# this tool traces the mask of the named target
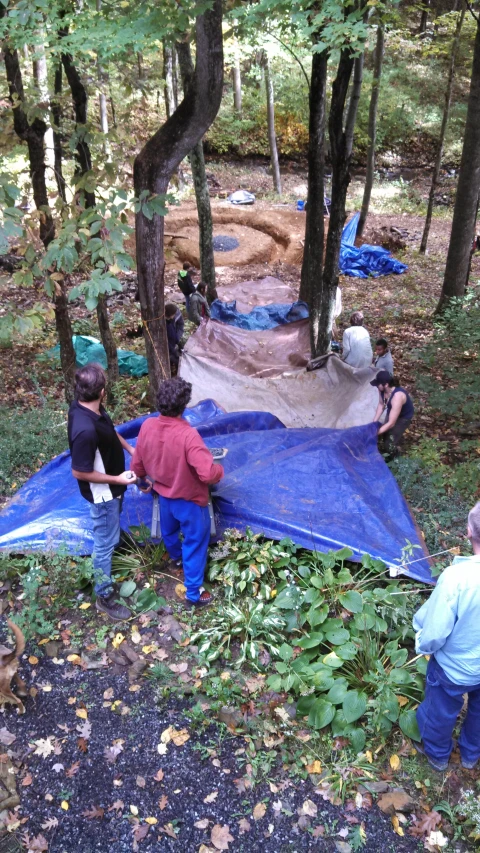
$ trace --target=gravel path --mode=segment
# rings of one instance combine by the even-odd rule
[[[107,668],[89,671],[44,659],[36,667],[36,674],[32,681],[39,693],[26,701],[27,713],[20,717],[9,706],[0,717],[0,729],[4,727],[17,738],[7,748],[19,770],[17,785],[21,800],[19,816],[28,819],[15,833],[45,837],[49,853],[76,853],[144,851],[173,851],[210,853],[223,849],[237,853],[297,853],[314,850],[350,852],[346,832],[363,822],[366,832],[365,853],[420,850],[413,838],[396,836],[388,819],[376,807],[351,811],[324,800],[311,783],[290,779],[273,767],[265,781],[245,790],[246,739],[226,732],[200,713],[192,714],[176,700],[156,702],[154,685],[145,678],[130,686],[124,675],[115,675]],[[310,815],[302,814],[307,799]],[[90,817],[83,812],[94,809]]]

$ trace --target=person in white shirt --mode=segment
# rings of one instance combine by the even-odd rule
[[[343,350],[342,358],[345,362],[355,368],[371,367],[373,357],[373,353],[369,334],[363,325],[364,316],[362,312],[356,311],[351,315],[350,320],[351,326],[344,331],[342,344]]]

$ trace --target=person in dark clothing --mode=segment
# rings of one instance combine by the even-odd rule
[[[184,330],[184,320],[181,312],[175,303],[167,303],[165,307],[165,315],[167,334],[169,352],[170,366],[172,375],[176,375],[178,366],[181,349],[180,345]]]
[[[390,460],[398,453],[398,445],[403,435],[410,425],[414,414],[414,407],[410,396],[406,390],[398,384],[398,380],[387,371],[381,370],[370,384],[379,390],[379,401],[374,419],[374,423],[380,421],[383,412],[385,411],[385,421],[378,431],[379,439],[379,448]]]
[[[177,281],[179,288],[185,297],[187,314],[189,313],[190,307],[190,296],[195,293],[196,289],[192,278],[195,272],[192,266],[187,262],[183,264],[183,268],[178,273]]]
[[[124,450],[132,456],[135,450],[115,429],[111,420],[102,405],[105,397],[106,377],[102,367],[94,362],[76,371],[74,393],[75,401],[71,404],[68,415],[68,438],[71,455],[72,473],[78,483],[81,494],[90,504],[90,513],[93,524],[93,565],[95,578],[96,608],[114,621],[122,621],[129,618],[131,614],[127,608],[116,603],[111,577],[111,565],[113,552],[120,540],[120,516],[124,494],[127,486],[137,483],[135,475],[125,469]]]
[[[190,302],[189,319],[198,326],[199,326],[202,320],[210,318],[210,309],[206,297],[206,286],[204,283],[200,282],[197,287],[195,294],[191,297]]]

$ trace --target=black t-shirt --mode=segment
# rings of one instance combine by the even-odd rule
[[[125,469],[125,463],[124,452],[112,421],[101,406],[99,415],[76,401],[71,404],[68,415],[68,438],[72,462],[72,469],[85,473],[95,471],[114,476],[121,474]],[[101,484],[77,480],[82,496],[91,503],[101,503],[120,496],[126,491],[126,486],[113,484]]]
[[[177,279],[178,285],[182,293],[186,296],[188,296],[196,292],[196,289],[190,274],[188,271],[180,270]]]

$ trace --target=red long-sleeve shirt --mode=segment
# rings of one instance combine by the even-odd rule
[[[191,501],[201,506],[206,506],[209,498],[208,485],[218,483],[225,473],[222,466],[213,462],[211,454],[197,431],[183,419],[160,416],[156,418],[149,418],[143,424],[140,430],[130,467],[138,477],[149,476],[154,482],[154,490],[164,497]]]

